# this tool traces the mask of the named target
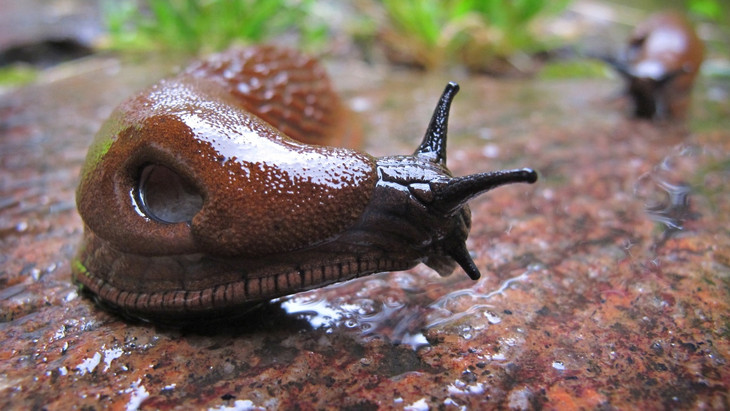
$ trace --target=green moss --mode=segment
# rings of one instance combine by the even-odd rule
[[[695,14],[719,23],[726,23],[730,22],[730,16],[727,7],[726,0],[687,0],[687,7],[689,11]]]
[[[319,41],[326,37],[324,25],[313,21],[311,10],[314,0],[139,0],[105,0],[103,4],[103,12],[109,34],[108,47],[127,51],[165,49],[195,53],[221,50],[233,43],[260,43],[283,33],[299,35],[302,42]]]
[[[581,78],[604,78],[608,77],[611,71],[609,67],[604,63],[596,60],[572,60],[570,61],[561,61],[551,62],[547,64],[540,70],[539,75],[540,79],[558,79]]]
[[[12,66],[4,67],[0,68],[0,86],[19,86],[31,83],[38,77],[38,71],[34,68],[24,65],[14,65]]]
[[[84,264],[77,258],[74,258],[71,263],[72,269],[72,274],[74,279],[79,275],[88,276],[86,277],[90,276],[90,274],[88,270]]]
[[[110,116],[102,125],[89,148],[87,155],[86,160],[82,169],[82,179],[90,172],[94,170],[102,160],[118,137],[121,132],[127,127],[130,127],[129,123],[125,121],[121,112],[117,110],[110,115]]]
[[[414,63],[430,69],[448,62],[458,62],[472,69],[483,70],[500,64],[516,54],[531,53],[546,49],[547,42],[535,29],[538,22],[547,16],[555,14],[565,9],[570,0],[549,1],[545,0],[518,0],[506,2],[499,0],[382,0],[388,24],[383,30],[388,34],[384,37],[393,49],[412,58]]]
[[[99,164],[114,142],[114,138],[108,134],[106,137],[95,140],[93,144],[90,147],[87,155],[86,162],[84,169],[91,168],[95,168]]]

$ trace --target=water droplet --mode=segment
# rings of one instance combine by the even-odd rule
[[[141,379],[136,380],[138,381],[133,382],[129,389],[124,390],[125,393],[131,393],[131,395],[128,404],[127,402],[126,410],[137,410],[145,399],[147,399],[150,395],[147,391],[145,387],[141,383]]]
[[[501,322],[501,318],[496,314],[490,311],[486,311],[485,310],[484,315],[491,324],[497,324]]]
[[[101,355],[98,351],[92,356],[94,357],[84,359],[84,360],[74,368],[79,371],[81,375],[93,372],[100,362],[101,360]]]
[[[114,349],[110,349],[104,350],[104,359],[105,367],[103,371],[105,372],[110,368],[112,360],[119,358],[123,354],[123,350],[120,348],[112,348]]]
[[[430,408],[425,398],[423,398],[411,404],[404,406],[404,410],[407,411],[428,411]]]
[[[473,336],[472,331],[472,327],[468,325],[464,325],[466,326],[463,326],[459,333],[459,335],[463,338],[467,340],[469,340],[474,337]]]
[[[38,281],[40,278],[41,274],[41,270],[37,269],[38,268],[33,268],[30,272],[31,277],[34,281]]]
[[[493,144],[489,144],[484,146],[482,150],[482,155],[487,158],[497,158],[499,155],[499,148],[497,145]]]

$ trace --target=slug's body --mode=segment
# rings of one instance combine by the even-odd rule
[[[496,186],[512,182],[534,182],[537,174],[527,169],[452,178],[444,163],[448,110],[458,86],[450,83],[441,99],[423,142],[414,155],[378,158],[350,149],[305,144],[289,138],[287,134],[315,141],[332,141],[331,131],[342,131],[337,100],[320,68],[311,60],[294,53],[271,48],[258,48],[221,55],[192,66],[177,77],[160,82],[120,105],[101,129],[90,149],[77,193],[77,206],[85,224],[84,239],[74,265],[74,279],[102,302],[135,317],[163,321],[192,319],[235,310],[257,302],[376,272],[407,269],[423,261],[445,276],[459,263],[473,279],[480,276],[464,245],[471,224],[467,200]],[[256,100],[247,96],[256,89]]]
[[[690,103],[692,86],[702,64],[704,48],[694,29],[684,16],[675,12],[661,12],[653,15],[637,26],[623,55],[617,59],[610,61],[627,83],[627,93],[634,103],[634,115],[641,118],[685,118]]]

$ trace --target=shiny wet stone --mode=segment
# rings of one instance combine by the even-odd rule
[[[407,272],[385,273],[275,300],[223,326],[179,330],[126,321],[97,307],[70,283],[70,261],[81,238],[82,226],[74,205],[74,192],[86,149],[100,123],[123,97],[170,72],[168,66],[125,64],[112,59],[96,59],[79,67],[83,74],[71,74],[0,97],[0,336],[0,405],[25,408],[106,407],[154,409],[189,407],[206,409],[377,408],[413,409],[494,406],[517,408],[728,408],[730,383],[729,361],[730,192],[726,186],[730,171],[729,103],[711,99],[723,88],[702,80],[696,89],[692,120],[684,125],[658,124],[628,119],[620,102],[610,98],[620,86],[612,80],[497,80],[488,78],[422,74],[402,71],[374,72],[356,63],[330,62],[330,72],[352,107],[360,113],[367,140],[366,149],[374,155],[409,153],[422,136],[434,103],[447,80],[457,80],[463,87],[452,108],[448,164],[455,175],[529,165],[541,174],[537,185],[501,188],[471,202],[473,222],[468,245],[484,277],[475,283],[459,270],[443,279],[423,265]]]

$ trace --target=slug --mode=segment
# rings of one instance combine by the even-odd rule
[[[119,105],[100,129],[89,150],[77,191],[77,207],[84,223],[84,235],[73,265],[73,280],[100,303],[130,317],[163,322],[192,320],[239,312],[262,301],[377,272],[404,270],[423,262],[442,275],[450,274],[458,263],[473,280],[481,276],[464,245],[471,225],[467,200],[502,184],[537,181],[537,172],[527,168],[453,177],[446,166],[446,143],[449,109],[459,85],[449,83],[439,101],[424,137],[414,154],[377,158],[352,149],[302,143],[327,141],[329,133],[347,128],[337,124],[344,118],[331,108],[337,102],[324,72],[316,62],[295,52],[266,47],[224,53],[192,65],[177,76],[161,81]]]
[[[620,57],[609,61],[625,80],[627,93],[633,103],[633,114],[639,118],[658,119],[685,118],[690,104],[692,87],[703,60],[704,46],[692,26],[684,16],[676,11],[655,13],[637,26],[629,40],[628,45]]]

